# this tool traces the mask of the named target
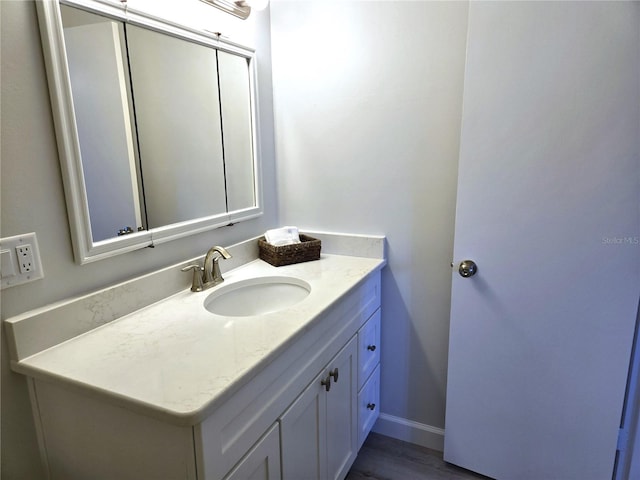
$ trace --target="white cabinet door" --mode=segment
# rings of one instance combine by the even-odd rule
[[[327,375],[323,371],[291,406],[281,418],[282,471],[284,480],[306,479],[311,480],[326,479],[326,430],[324,426],[326,407],[326,392],[320,381]]]
[[[344,477],[354,460],[357,452],[357,343],[355,337],[347,345],[322,371],[284,414],[281,418],[282,471],[284,480],[314,480],[335,479]]]
[[[332,480],[341,479],[346,475],[356,456],[358,447],[357,439],[357,343],[355,337],[329,364],[328,368],[330,373],[338,370],[338,381],[332,382],[330,391],[326,395],[326,413],[328,478]]]
[[[277,422],[268,432],[247,454],[229,474],[225,478],[225,480],[281,480],[279,430]]]

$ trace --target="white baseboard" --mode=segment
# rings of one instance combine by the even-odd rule
[[[373,429],[374,432],[394,438],[415,444],[442,452],[444,449],[444,429],[439,428],[387,414],[381,413]]]

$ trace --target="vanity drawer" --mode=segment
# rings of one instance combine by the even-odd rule
[[[380,368],[378,364],[373,373],[358,394],[358,450],[360,449],[376,421],[379,416],[380,408],[380,403],[379,399],[380,391]]]
[[[380,334],[381,312],[379,308],[358,332],[358,366],[358,390],[360,390],[380,361]]]

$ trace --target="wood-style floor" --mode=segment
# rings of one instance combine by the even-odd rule
[[[441,452],[415,445],[371,432],[360,451],[356,460],[345,480],[475,480],[488,478],[447,463],[443,460]]]

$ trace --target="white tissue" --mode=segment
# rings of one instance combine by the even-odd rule
[[[277,246],[288,245],[292,244],[301,243],[299,236],[299,232],[297,227],[291,226],[286,226],[280,228],[268,230],[265,234],[266,241],[272,245]]]

